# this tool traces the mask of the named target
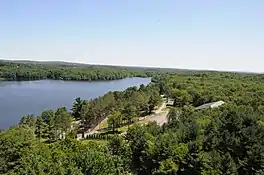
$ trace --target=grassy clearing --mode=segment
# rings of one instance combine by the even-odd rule
[[[40,138],[40,142],[45,142],[49,140],[46,138]]]
[[[109,143],[108,142],[107,140],[82,140],[80,141],[84,144],[94,143],[105,146]]]
[[[105,119],[99,124],[99,128],[101,129],[105,129],[108,128],[107,118]]]
[[[122,133],[122,132],[126,132],[127,131],[129,127],[133,126],[133,124],[128,125],[130,126],[126,125],[116,129],[118,130],[118,131]]]

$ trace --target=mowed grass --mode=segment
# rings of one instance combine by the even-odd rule
[[[105,140],[82,140],[80,141],[84,144],[95,143],[99,145],[106,146],[107,145],[109,141]]]
[[[108,127],[107,118],[105,119],[99,124],[99,128],[102,129],[107,129]]]
[[[135,122],[128,125],[127,125],[117,128],[118,131],[122,133],[125,132],[127,132],[130,127],[132,127],[137,124],[141,125],[144,124],[148,123],[148,121],[135,121]]]
[[[123,132],[127,132],[128,128],[132,126],[133,124],[128,125],[130,126],[127,125],[117,128],[118,131],[122,133]]]

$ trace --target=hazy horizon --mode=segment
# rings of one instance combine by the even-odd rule
[[[49,0],[41,2],[32,0],[13,0],[1,2],[0,8],[0,18],[1,22],[0,33],[0,58],[11,60],[58,61],[75,62],[89,64],[133,66],[189,69],[252,72],[264,72],[262,66],[264,62],[264,1],[258,0],[243,2],[236,0],[224,0],[220,2],[214,2],[207,0],[196,1],[192,0],[180,1],[169,0],[165,2],[155,1],[121,1],[89,2],[84,0],[70,1],[53,1]]]

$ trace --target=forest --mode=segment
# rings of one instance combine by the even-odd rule
[[[0,60],[0,80],[17,80],[15,81],[24,80],[38,80],[43,79],[66,80],[92,81],[99,80],[111,80],[120,79],[128,77],[148,77],[152,76],[154,72],[157,72],[157,70],[152,70],[132,68],[112,66],[87,65],[83,64],[79,64],[75,65],[76,64],[56,63],[50,62],[46,63],[36,62],[26,62],[6,61]]]
[[[264,75],[220,72],[201,72],[167,73],[152,74],[152,83],[146,86],[133,87],[121,92],[110,92],[101,97],[89,101],[78,98],[73,102],[73,108],[69,111],[63,107],[54,111],[50,110],[44,112],[39,116],[28,115],[21,118],[19,125],[14,126],[7,130],[0,132],[0,174],[13,175],[43,174],[58,175],[121,175],[125,174],[146,175],[203,175],[207,174],[218,175],[224,174],[233,175],[249,175],[253,174],[260,175],[264,174]],[[174,100],[173,106],[168,106],[170,111],[167,116],[168,122],[161,126],[154,122],[143,125],[137,124],[130,126],[125,135],[121,135],[114,129],[125,123],[131,123],[139,117],[151,113],[161,102],[160,94]],[[92,128],[108,116],[109,123],[109,137],[100,137],[93,139],[76,140],[76,133]],[[194,107],[220,100],[226,103],[218,108],[212,108],[198,110]],[[81,123],[78,127],[72,124],[77,121]]]

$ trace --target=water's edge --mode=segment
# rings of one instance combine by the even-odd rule
[[[13,125],[18,123],[18,122],[22,116],[32,114],[36,115],[40,115],[44,110],[48,110],[50,109],[54,110],[60,107],[66,106],[65,107],[70,110],[75,98],[79,97],[86,100],[93,99],[103,95],[110,91],[121,91],[133,86],[139,86],[142,84],[146,85],[151,82],[151,78],[142,78],[135,77],[131,78],[126,78],[117,80],[103,81],[75,81],[53,80],[46,80],[24,81],[0,81],[0,109],[1,113],[0,118],[0,129],[6,129]]]

